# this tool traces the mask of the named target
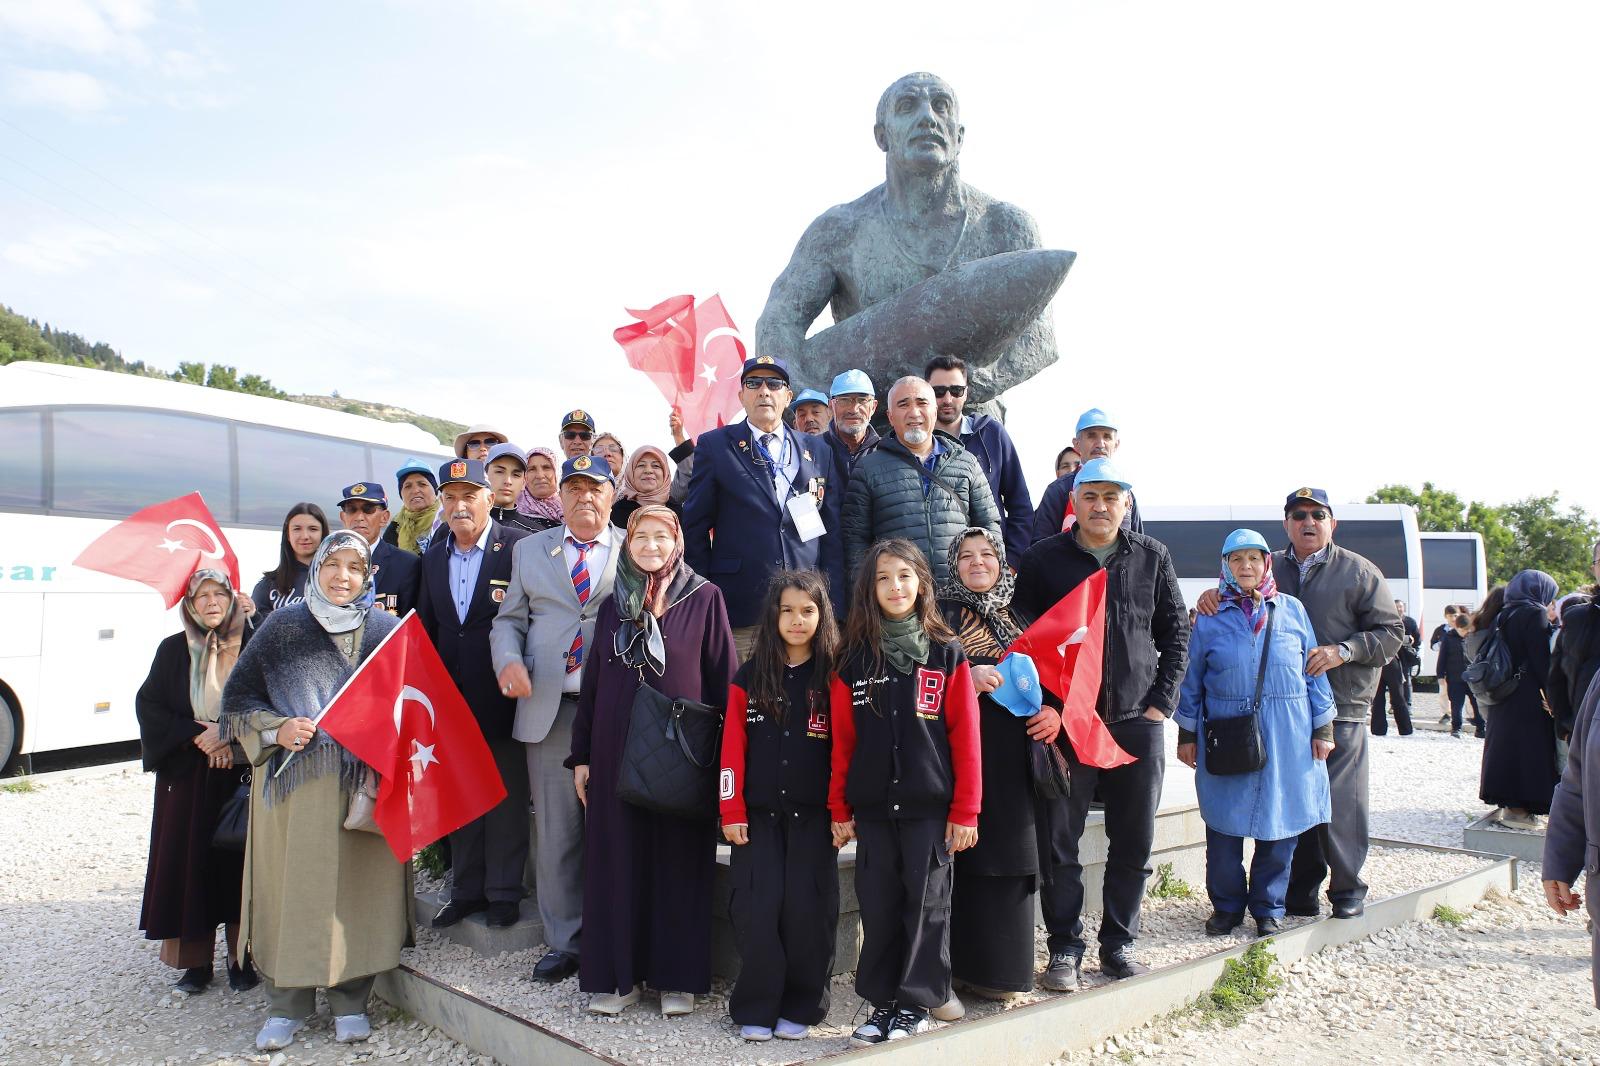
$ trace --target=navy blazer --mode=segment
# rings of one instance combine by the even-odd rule
[[[380,539],[372,550],[371,562],[376,596],[376,607],[401,618],[417,605],[421,570],[419,557]]]
[[[747,422],[703,432],[695,446],[694,467],[684,508],[687,562],[722,591],[732,627],[756,625],[770,575],[778,569],[818,570],[828,580],[836,610],[843,602],[843,558],[840,513],[847,475],[839,471],[832,448],[823,438],[782,427],[800,458],[793,491],[820,493],[819,507],[825,530],[824,536],[802,543],[786,506],[778,504],[769,470],[756,454]]]
[[[488,740],[510,738],[517,701],[502,694],[491,659],[490,630],[510,584],[514,543],[530,534],[525,530],[501,525],[491,519],[482,562],[464,622],[458,619],[449,579],[449,556],[453,539],[446,528],[433,539],[420,561],[422,578],[417,610],[419,619]]]

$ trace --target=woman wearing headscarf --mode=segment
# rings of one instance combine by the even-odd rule
[[[267,984],[269,1015],[256,1040],[260,1051],[285,1048],[315,1009],[315,989],[326,988],[338,1042],[365,1040],[370,1033],[365,1006],[376,975],[396,966],[410,928],[406,873],[379,834],[343,829],[350,798],[369,769],[313,723],[314,718],[399,621],[374,606],[369,549],[364,536],[342,529],[326,538],[312,560],[305,603],[275,611],[241,656],[223,692],[222,735],[241,744],[255,770],[245,868],[242,936]]]
[[[1276,589],[1267,541],[1255,530],[1237,529],[1222,544],[1219,609],[1213,616],[1199,615],[1190,634],[1188,667],[1180,691],[1178,758],[1196,771],[1196,789],[1206,830],[1207,890],[1215,911],[1204,925],[1208,935],[1226,935],[1243,923],[1246,910],[1255,918],[1258,936],[1276,933],[1284,913],[1291,861],[1299,833],[1331,819],[1327,756],[1334,748],[1334,701],[1327,677],[1306,674],[1307,654],[1319,643],[1301,601]],[[1267,761],[1259,771],[1217,775],[1207,766],[1213,754],[1196,742],[1207,722],[1238,718],[1255,712]],[[1247,884],[1242,858],[1244,838],[1256,841]],[[1255,702],[1258,675],[1261,679],[1259,706]]]
[[[515,501],[515,509],[528,520],[528,524],[535,532],[564,524],[564,513],[559,494],[559,462],[554,451],[545,447],[534,447],[527,452],[524,484]]]
[[[135,697],[144,769],[157,774],[150,848],[140,923],[147,939],[161,940],[160,959],[183,972],[175,988],[191,994],[204,990],[212,980],[217,925],[225,925],[230,987],[243,992],[258,983],[247,957],[237,953],[242,854],[212,848],[212,837],[222,809],[248,775],[242,752],[222,738],[218,723],[223,687],[253,629],[225,571],[202,568],[191,577],[179,609],[184,631],[167,637],[159,644],[148,676]]]
[[[1004,683],[995,665],[1030,622],[1011,606],[1016,576],[1005,563],[1004,542],[996,532],[971,526],[953,541],[948,552],[949,581],[938,588],[939,608],[966,652],[978,697],[983,802],[978,817],[978,844],[955,855],[949,948],[953,979],[981,998],[1003,1001],[1034,987],[1035,900],[1041,874],[1049,865],[1040,863],[1040,846],[1048,847],[1047,808],[1035,798],[1031,782],[1029,745],[1033,739],[1053,743],[1062,726],[1058,712],[1046,707],[1027,719],[1016,717],[991,694]]]
[[[650,504],[633,512],[617,568],[613,595],[601,605],[581,684],[568,761],[579,797],[585,806],[584,924],[580,950],[580,990],[591,994],[590,1011],[615,1015],[637,1001],[643,983],[659,991],[663,1016],[686,1014],[694,1010],[694,995],[710,992],[711,905],[716,843],[715,815],[688,819],[635,807],[618,798],[617,787],[635,694],[642,683],[667,696],[724,708],[737,662],[722,594],[683,561],[684,539],[678,515],[667,507]]]
[[[329,531],[328,519],[322,509],[314,503],[300,502],[291,507],[284,520],[280,540],[280,555],[277,567],[273,570],[265,572],[254,588],[251,598],[258,612],[257,626],[276,608],[303,601],[309,564],[318,547]]]
[[[1478,654],[1490,630],[1497,630],[1507,649],[1519,679],[1515,690],[1504,700],[1483,706],[1487,721],[1480,782],[1480,800],[1496,808],[1492,818],[1507,826],[1524,829],[1540,828],[1539,816],[1548,814],[1557,778],[1554,722],[1546,708],[1544,690],[1549,676],[1551,631],[1548,608],[1560,595],[1556,581],[1544,572],[1530,569],[1517,573],[1505,587],[1503,606],[1488,618],[1489,600],[1477,616],[1469,653]]]
[[[681,504],[671,498],[671,465],[665,452],[653,445],[645,445],[636,450],[628,460],[622,475],[621,486],[611,512],[611,524],[626,529],[630,516],[642,506],[667,506],[681,518],[682,512]]]

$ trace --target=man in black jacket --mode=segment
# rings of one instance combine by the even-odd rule
[[[1576,712],[1593,677],[1600,667],[1600,584],[1596,584],[1575,597],[1562,608],[1561,623],[1552,652],[1549,680],[1546,690],[1555,722],[1557,739],[1565,744],[1573,731]],[[1600,541],[1596,541],[1591,550],[1591,574],[1600,582]]]
[[[1153,841],[1154,821],[1162,790],[1165,761],[1165,721],[1174,713],[1187,660],[1188,616],[1167,548],[1153,539],[1123,528],[1131,486],[1107,458],[1085,462],[1073,486],[1074,529],[1037,541],[1020,559],[1013,605],[1023,616],[1036,620],[1097,570],[1107,570],[1105,629],[1101,689],[1095,707],[1118,745],[1137,761],[1114,769],[1099,769],[1081,762],[1062,733],[1072,772],[1072,795],[1055,803],[1050,812],[1052,870],[1041,893],[1050,957],[1043,984],[1054,991],[1077,989],[1085,945],[1081,918],[1084,896],[1079,846],[1091,798],[1098,787],[1104,803],[1108,844],[1099,945],[1102,973],[1118,979],[1148,972],[1132,955]],[[1059,697],[1046,700],[1059,708]]]

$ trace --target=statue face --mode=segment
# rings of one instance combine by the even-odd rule
[[[921,170],[936,170],[956,162],[964,137],[964,126],[960,125],[957,101],[950,86],[933,75],[908,75],[889,88],[880,104],[879,119],[874,131],[878,146],[888,154],[890,164]]]

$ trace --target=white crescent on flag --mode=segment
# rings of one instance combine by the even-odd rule
[[[1081,626],[1058,647],[1058,653],[1064,656],[1067,648],[1072,645],[1077,644],[1081,644],[1086,638],[1088,631],[1088,626]]]
[[[741,334],[736,328],[722,326],[711,329],[700,342],[700,347],[702,354],[708,351],[712,342],[720,337],[725,335],[731,337],[738,346],[741,358],[747,350]]]
[[[436,724],[436,716],[432,703],[424,692],[411,686],[404,686],[394,705],[394,723],[398,735],[401,727],[404,705],[407,701],[417,702],[423,706],[429,715],[431,726]],[[409,759],[415,766],[419,777],[424,774],[429,765],[440,762],[434,751],[436,745],[424,745],[413,737],[413,752]]]
[[[206,558],[218,560],[223,558],[220,536],[203,522],[189,518],[180,518],[170,521],[166,526],[166,532],[171,533],[176,526],[189,526],[205,534],[209,547],[202,547],[198,549]],[[166,546],[172,542],[164,542],[160,547],[167,548],[170,554],[174,549]]]

